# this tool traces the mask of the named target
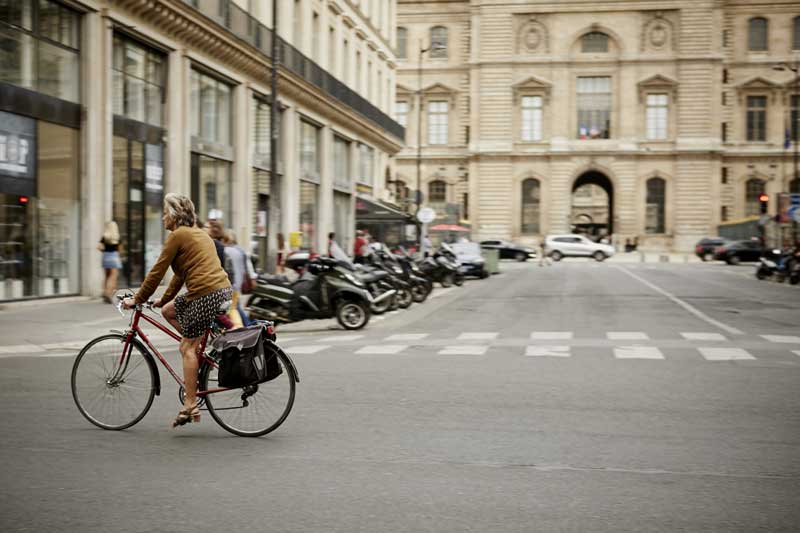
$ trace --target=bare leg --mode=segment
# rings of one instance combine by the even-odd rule
[[[184,405],[185,408],[192,407],[195,405],[197,397],[198,377],[198,361],[197,352],[202,336],[190,339],[186,338],[181,338],[180,349],[183,361],[184,383],[185,394]]]
[[[162,316],[180,333],[182,333],[182,330],[178,321],[176,317],[176,312],[174,304],[174,301],[170,301],[170,302],[164,305],[162,309]]]
[[[118,269],[112,268],[108,277],[108,297],[111,298],[117,289]]]
[[[104,268],[104,274],[105,274],[103,286],[103,296],[107,298],[110,298],[109,289],[109,281],[111,274],[111,269],[106,268],[105,270]]]

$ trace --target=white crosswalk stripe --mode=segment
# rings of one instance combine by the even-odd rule
[[[794,350],[791,352],[798,356],[800,356],[800,350]]]
[[[614,348],[614,356],[618,359],[665,359],[662,353],[658,348],[650,346],[621,346]]]
[[[409,347],[406,345],[369,345],[363,347],[355,352],[357,354],[380,355],[385,354],[395,354],[399,353]]]
[[[466,332],[460,334],[456,340],[492,340],[497,339],[498,333],[494,332]]]
[[[387,341],[411,341],[420,340],[424,339],[430,335],[427,333],[411,333],[407,334],[395,334],[390,336],[385,339]]]
[[[710,341],[726,341],[727,339],[724,335],[717,333],[693,332],[685,332],[680,334],[687,340]]]
[[[293,346],[287,350],[291,354],[314,354],[332,347],[329,345],[302,345],[300,346]]]
[[[711,361],[740,360],[747,360],[756,359],[750,353],[743,349],[739,348],[717,347],[702,347],[697,349],[705,359]]]
[[[525,355],[535,357],[570,357],[571,355],[569,346],[563,345],[555,345],[551,346],[539,345],[526,346]]]
[[[347,342],[354,341],[360,339],[365,335],[353,334],[351,335],[342,335],[330,336],[318,339],[319,342]]]
[[[777,343],[800,344],[800,336],[774,335],[761,335],[761,337],[770,342]]]
[[[607,338],[610,340],[648,340],[649,336],[643,332],[607,332]]]
[[[439,355],[484,355],[490,346],[483,345],[465,345],[463,346],[447,346],[438,352]]]
[[[530,336],[532,340],[569,340],[573,338],[573,332],[569,331],[534,331]]]

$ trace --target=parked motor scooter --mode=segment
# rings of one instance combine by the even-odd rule
[[[450,287],[454,284],[458,284],[463,283],[463,275],[459,273],[459,269],[458,264],[446,255],[442,253],[441,249],[436,251],[432,255],[425,258],[419,263],[419,267],[423,273],[433,281],[439,283],[445,288]]]
[[[777,249],[765,251],[756,268],[756,277],[761,280],[772,278],[779,282],[783,282],[787,279],[793,284],[800,283],[800,250],[795,249],[787,251]]]

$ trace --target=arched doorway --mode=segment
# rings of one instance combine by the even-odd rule
[[[575,180],[572,188],[570,222],[571,230],[576,233],[580,233],[599,238],[613,234],[614,206],[614,193],[612,181],[603,173],[593,170],[584,173]]]

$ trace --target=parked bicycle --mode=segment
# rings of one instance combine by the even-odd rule
[[[150,324],[179,343],[181,336],[145,312],[153,310],[153,301],[134,307],[128,330],[115,331],[92,340],[80,351],[73,366],[71,381],[73,398],[81,414],[94,425],[107,430],[120,430],[128,428],[141,421],[152,405],[155,396],[161,394],[161,382],[155,359],[159,360],[179,386],[178,399],[183,406],[184,396],[183,380],[154,345],[142,329],[142,321]],[[222,428],[239,436],[258,437],[274,431],[286,420],[293,406],[299,375],[291,359],[274,343],[274,329],[272,323],[265,323],[270,339],[266,347],[279,362],[282,372],[277,378],[265,383],[246,385],[240,388],[225,388],[218,385],[219,362],[213,353],[206,353],[207,343],[222,332],[224,326],[216,319],[204,332],[197,354],[199,359],[198,396],[199,408],[208,412]],[[131,294],[116,297],[120,302]],[[116,308],[124,315],[120,303]]]

